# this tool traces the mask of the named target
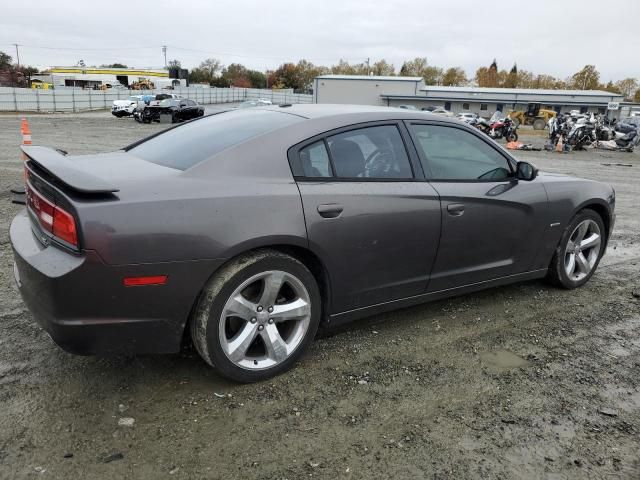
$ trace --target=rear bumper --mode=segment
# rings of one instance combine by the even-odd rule
[[[10,228],[10,238],[14,253],[14,276],[23,300],[38,323],[60,347],[69,352],[79,354],[107,354],[170,353],[179,351],[186,322],[198,294],[209,276],[220,262],[170,262],[159,264],[144,264],[111,266],[104,263],[96,252],[88,251],[76,256],[53,246],[45,246],[34,237],[27,212],[23,211],[14,218]],[[155,275],[169,275],[167,284],[159,286],[127,287],[123,286],[123,278],[129,276]]]

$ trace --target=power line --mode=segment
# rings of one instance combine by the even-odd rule
[[[233,57],[260,60],[290,61],[291,57],[277,56],[267,56],[244,54],[221,52],[215,52],[204,50],[171,45],[139,46],[115,47],[66,47],[48,46],[28,45],[20,44],[18,46],[29,49],[37,49],[54,51],[89,52],[125,51],[154,49],[161,48],[165,59],[165,67],[166,65],[166,54],[168,47],[177,50],[221,57]],[[333,57],[304,57],[310,61],[335,61],[342,60],[350,62],[358,60],[354,58],[345,58],[338,55]],[[18,44],[4,44],[17,47]]]
[[[125,50],[155,49],[159,46],[145,46],[123,47],[95,48],[87,48],[65,47],[61,47],[39,46],[19,44],[19,46],[24,48],[39,49],[51,50],[64,51],[102,51]],[[17,44],[3,44],[9,47],[9,45],[14,46]]]

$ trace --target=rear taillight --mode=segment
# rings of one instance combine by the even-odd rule
[[[74,217],[56,205],[54,212],[53,219],[53,227],[52,232],[54,236],[59,238],[76,247],[78,246],[77,232]]]
[[[78,246],[78,241],[76,225],[74,217],[62,208],[46,199],[39,193],[27,182],[26,188],[27,198],[27,203],[37,218],[42,229],[50,233],[55,237],[77,248]]]

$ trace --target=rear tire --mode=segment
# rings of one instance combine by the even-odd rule
[[[316,280],[307,267],[295,258],[277,251],[264,249],[246,254],[230,262],[212,277],[204,288],[191,321],[191,336],[196,349],[204,360],[221,374],[234,381],[246,383],[264,380],[281,373],[292,367],[309,346],[317,331],[321,316],[321,297]]]
[[[518,136],[517,133],[514,132],[510,134],[506,137],[507,142],[514,142],[518,140]]]
[[[566,228],[563,234],[550,264],[547,279],[556,286],[568,289],[575,289],[585,284],[594,273],[604,252],[606,241],[606,231],[601,215],[590,209],[584,209],[575,216]]]

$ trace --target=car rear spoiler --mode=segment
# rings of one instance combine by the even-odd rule
[[[67,187],[81,193],[87,193],[104,194],[117,192],[120,190],[111,184],[85,171],[72,161],[67,158],[60,152],[50,148],[40,146],[22,145],[21,148],[28,158]]]

